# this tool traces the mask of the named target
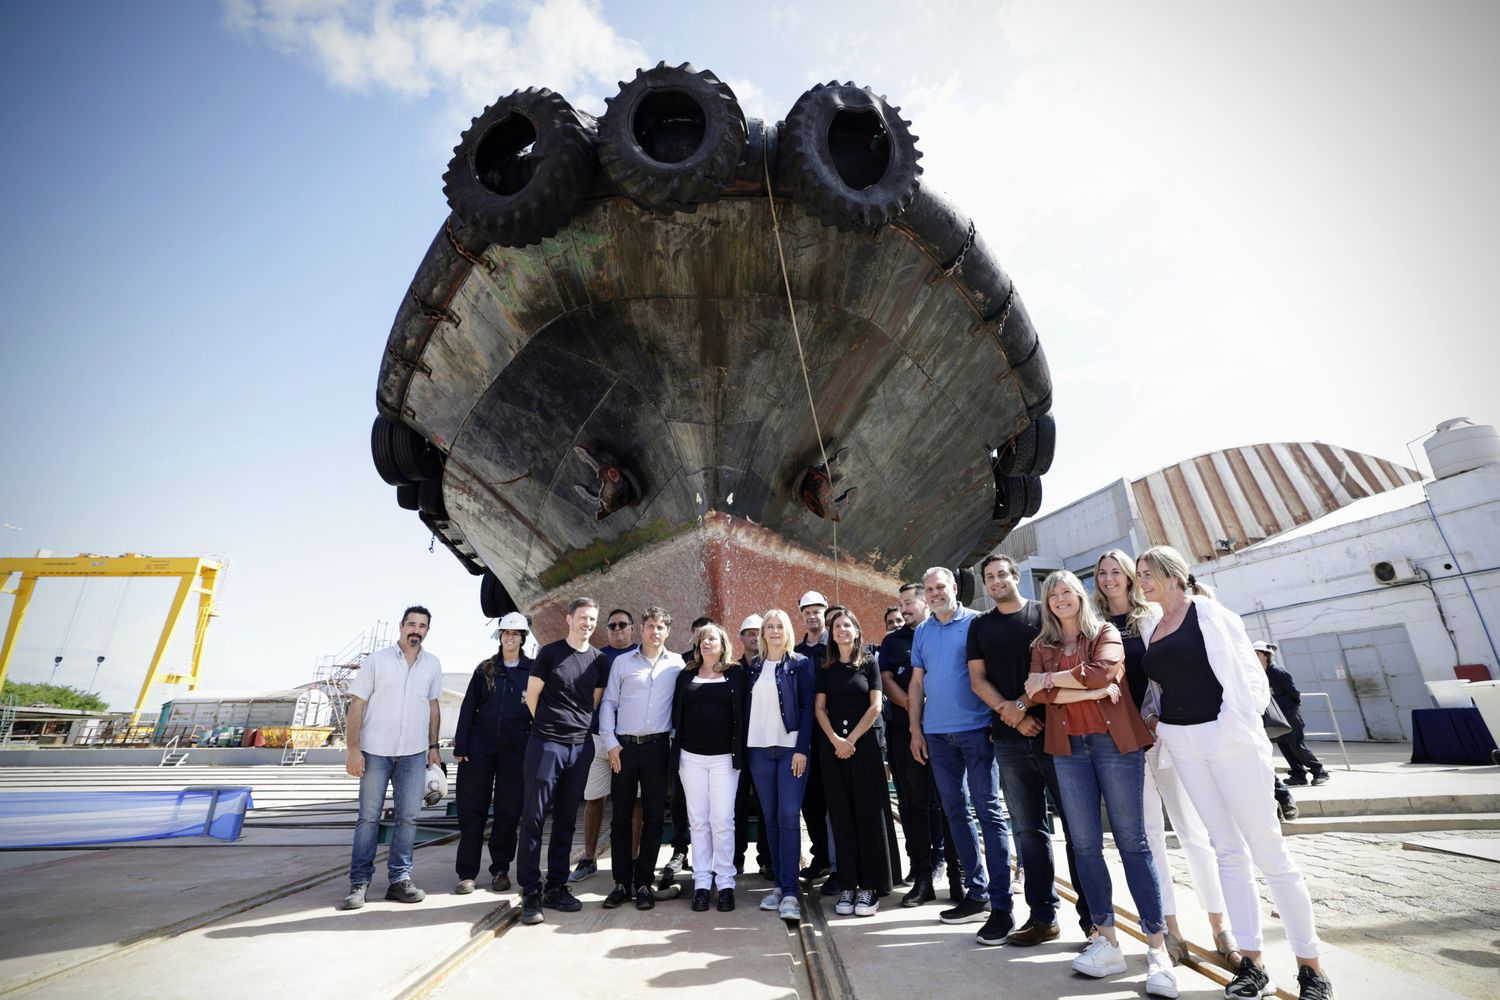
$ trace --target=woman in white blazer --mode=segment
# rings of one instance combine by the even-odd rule
[[[1137,559],[1137,580],[1144,598],[1161,606],[1162,619],[1153,626],[1143,660],[1146,674],[1162,688],[1157,726],[1158,766],[1173,768],[1203,821],[1216,854],[1222,890],[1241,959],[1225,995],[1230,998],[1273,996],[1275,989],[1261,962],[1261,907],[1250,866],[1252,860],[1266,880],[1298,964],[1299,1000],[1332,1000],[1333,990],[1318,961],[1319,947],[1310,897],[1282,836],[1273,800],[1263,793],[1275,776],[1261,717],[1270,699],[1269,685],[1240,618],[1216,602],[1208,588],[1196,582],[1183,556],[1168,546],[1156,546]]]

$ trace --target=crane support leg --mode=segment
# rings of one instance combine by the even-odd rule
[[[180,581],[175,594],[162,632],[156,647],[131,718],[131,725],[138,723],[151,687],[154,683],[164,655],[189,595],[194,588],[195,580],[193,576],[184,576]],[[194,668],[196,678],[196,662]]]
[[[2,686],[8,671],[16,637],[23,621],[37,581],[38,577],[22,574],[15,590],[0,589],[0,592],[13,594],[14,599],[3,641],[0,645],[0,686]]]

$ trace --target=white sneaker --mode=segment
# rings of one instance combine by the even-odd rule
[[[1147,954],[1148,974],[1145,985],[1146,995],[1176,999],[1179,995],[1178,985],[1169,955],[1164,949],[1150,949]]]
[[[780,888],[774,888],[762,898],[759,904],[759,909],[767,911],[775,911],[779,910],[783,896]]]
[[[1101,934],[1091,943],[1087,949],[1072,962],[1073,971],[1095,978],[1100,978],[1125,972],[1127,967],[1123,954],[1118,946],[1110,942]]]
[[[781,919],[795,923],[800,922],[801,916],[799,899],[794,895],[783,897],[779,906],[779,914]]]

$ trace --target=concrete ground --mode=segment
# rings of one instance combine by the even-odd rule
[[[0,912],[0,997],[259,998],[274,990],[308,995],[455,996],[498,987],[544,996],[627,998],[667,990],[711,991],[721,999],[813,996],[797,935],[753,906],[767,884],[752,874],[741,881],[739,907],[733,914],[692,913],[685,899],[663,902],[650,912],[598,908],[610,882],[606,870],[575,888],[586,905],[581,914],[555,914],[539,927],[513,926],[515,893],[452,895],[452,843],[420,847],[414,873],[430,897],[417,907],[382,902],[382,863],[368,908],[349,914],[334,909],[345,889],[355,783],[336,766],[193,767],[0,768],[0,788],[177,788],[192,784],[251,784],[257,801],[239,843],[191,840],[105,849],[0,853],[9,902]],[[1406,747],[1351,745],[1354,772],[1337,767],[1330,785],[1296,790],[1308,818],[1288,825],[1290,831],[1311,821],[1356,824],[1374,814],[1424,818],[1421,832],[1384,832],[1369,826],[1295,836],[1290,840],[1314,899],[1327,962],[1344,1000],[1421,996],[1423,1000],[1500,997],[1500,872],[1491,849],[1500,835],[1489,830],[1444,830],[1448,817],[1483,818],[1499,809],[1500,769],[1410,766]],[[843,964],[835,983],[859,997],[1138,997],[1144,975],[1144,945],[1126,937],[1129,974],[1102,982],[1075,976],[1068,968],[1079,938],[1066,920],[1061,941],[1034,949],[984,948],[972,940],[976,925],[944,926],[935,919],[941,904],[904,911],[896,894],[872,918],[813,919],[803,932]],[[1179,856],[1173,856],[1187,936],[1202,947],[1210,941]],[[1291,956],[1275,918],[1267,917],[1268,959],[1280,986],[1294,985]],[[1178,969],[1183,997],[1219,996],[1222,989],[1191,970]],[[448,969],[449,959],[467,947],[471,957]]]

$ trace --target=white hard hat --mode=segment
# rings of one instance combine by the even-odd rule
[[[827,599],[821,593],[814,591],[807,591],[801,598],[799,604],[799,610],[800,610],[812,605],[820,605],[827,607],[829,603]]]
[[[529,624],[525,616],[519,612],[511,612],[500,618],[494,637],[498,640],[502,631],[518,631],[524,633],[530,633]]]
[[[429,764],[426,772],[424,792],[424,804],[429,807],[436,805],[447,797],[449,789],[448,777],[440,764]]]
[[[753,614],[744,619],[739,630],[742,633],[747,630],[759,630],[762,626],[762,617],[758,614]]]
[[[1257,652],[1261,652],[1270,653],[1275,651],[1276,647],[1274,644],[1261,640],[1257,640],[1252,643],[1253,649]]]

